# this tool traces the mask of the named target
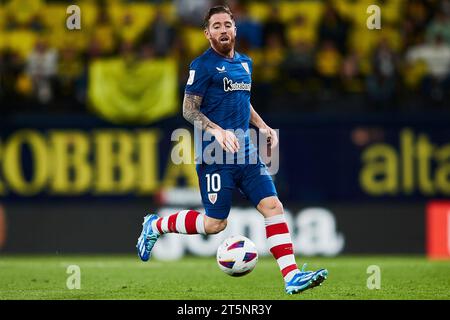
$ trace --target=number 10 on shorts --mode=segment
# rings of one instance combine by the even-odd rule
[[[206,174],[207,190],[208,194],[210,192],[219,192],[221,188],[221,179],[219,174],[215,173],[216,174]]]

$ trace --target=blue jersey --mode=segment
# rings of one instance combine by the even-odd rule
[[[244,154],[246,158],[256,150],[250,140],[250,136],[248,131],[250,118],[250,108],[252,61],[248,56],[235,52],[234,57],[232,59],[221,56],[211,48],[210,48],[193,61],[190,66],[189,77],[184,93],[203,97],[200,110],[205,116],[225,130],[230,129],[236,130],[241,128],[243,135],[236,134],[243,152],[235,154],[235,159]],[[211,141],[204,141],[201,146],[197,138],[196,143],[196,154],[198,159],[199,152],[204,150]]]
[[[203,97],[200,111],[212,121],[225,130],[230,129],[234,130],[240,145],[240,150],[232,156],[233,164],[228,164],[230,154],[226,154],[213,140],[199,143],[199,135],[196,135],[196,166],[202,200],[207,216],[222,220],[227,218],[231,207],[233,190],[237,188],[257,207],[261,200],[268,197],[277,195],[274,184],[265,164],[261,162],[251,141],[249,131],[252,63],[251,59],[244,55],[235,52],[233,59],[222,57],[211,48],[192,62],[190,66],[190,72],[185,91],[189,94]],[[215,150],[219,149],[221,160],[213,156],[213,160],[219,160],[226,164],[210,163],[206,159],[208,144],[216,144]]]

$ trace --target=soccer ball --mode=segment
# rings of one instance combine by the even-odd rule
[[[229,275],[237,277],[245,275],[251,272],[255,267],[258,260],[258,253],[255,244],[249,239],[241,235],[235,235],[224,240],[218,249],[216,257],[219,268],[224,272]]]

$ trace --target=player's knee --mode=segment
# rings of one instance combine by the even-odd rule
[[[282,214],[284,211],[283,205],[279,199],[275,197],[274,198],[266,199],[260,205],[260,209],[266,214],[273,215]]]
[[[270,200],[267,205],[268,209],[272,211],[278,211],[282,212],[283,210],[283,205],[279,199],[277,198]]]
[[[207,234],[217,234],[224,230],[226,228],[227,224],[227,220],[222,220],[220,221],[216,221],[209,223],[205,226],[205,230]]]
[[[283,204],[277,198],[272,205],[272,207],[271,211],[276,214],[282,214],[284,211]]]

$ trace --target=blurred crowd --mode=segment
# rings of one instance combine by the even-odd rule
[[[408,109],[447,108],[450,96],[450,0],[376,0],[230,1],[191,0],[157,1],[126,1],[116,0],[78,1],[81,11],[81,30],[67,30],[66,25],[68,1],[20,0],[5,0],[0,6],[0,96],[3,112],[13,111],[64,112],[88,112],[89,63],[100,58],[121,57],[131,64],[147,59],[172,58],[179,63],[179,91],[182,96],[190,61],[209,47],[201,27],[203,16],[208,7],[215,4],[227,4],[234,13],[237,27],[237,50],[250,55],[254,62],[252,98],[258,109],[265,111],[353,110],[358,111]],[[381,30],[370,30],[366,23],[371,14],[366,10],[372,3],[381,7]]]

